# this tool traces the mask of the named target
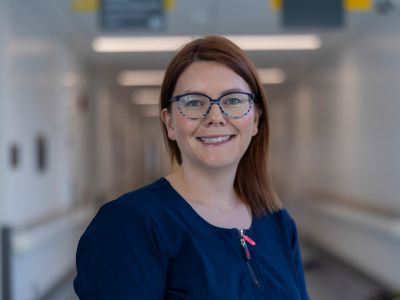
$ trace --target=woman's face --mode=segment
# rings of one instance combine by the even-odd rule
[[[241,158],[248,147],[252,137],[257,134],[257,127],[260,114],[254,105],[248,114],[236,119],[225,117],[218,106],[214,104],[206,117],[193,120],[185,117],[180,112],[177,103],[173,101],[170,113],[165,108],[162,112],[162,118],[166,126],[169,138],[176,141],[181,152],[183,165],[210,169],[231,167],[236,168]],[[227,67],[220,63],[207,61],[197,61],[188,66],[179,78],[176,84],[173,96],[195,92],[207,95],[214,99],[231,90],[252,93],[244,79]]]

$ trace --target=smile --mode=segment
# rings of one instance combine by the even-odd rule
[[[203,143],[208,144],[219,144],[224,143],[230,140],[233,136],[234,135],[225,135],[227,136],[209,137],[199,137],[198,139],[202,141]]]

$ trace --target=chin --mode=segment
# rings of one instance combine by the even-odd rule
[[[223,158],[225,159],[211,159],[213,160],[207,159],[201,163],[209,168],[215,169],[226,168],[237,168],[238,162],[238,161],[233,159],[229,159]]]

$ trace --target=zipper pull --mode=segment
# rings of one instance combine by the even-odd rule
[[[257,245],[256,244],[251,238],[244,234],[244,230],[242,228],[240,231],[239,229],[240,238],[240,242],[246,258],[249,262],[251,259],[251,255],[246,243],[246,241],[253,246]]]
[[[251,238],[244,234],[244,230],[242,229],[243,230],[238,230],[239,232],[239,236],[241,245],[245,255],[246,260],[246,264],[248,268],[252,278],[253,283],[256,288],[260,288],[260,283],[252,267],[250,262],[251,258],[250,252],[247,246],[246,242],[247,242],[253,246],[257,245],[256,244],[255,241],[251,239]]]
[[[242,247],[243,250],[246,258],[246,260],[250,261],[251,259],[251,257],[250,252],[248,248],[245,240],[243,239],[245,238],[241,238],[240,240]]]
[[[244,234],[242,235],[245,241],[247,241],[250,245],[255,246],[256,244],[256,242],[246,235]]]

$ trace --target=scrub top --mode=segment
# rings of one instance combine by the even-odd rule
[[[198,215],[186,200],[182,198],[166,179],[162,177],[151,184],[124,195],[103,205],[99,210],[80,239],[76,256],[77,272],[74,282],[74,290],[81,300],[105,299],[120,300],[131,299],[154,300],[162,299],[175,300],[181,299],[198,300],[233,300],[262,299],[287,300],[308,299],[295,223],[285,209],[259,217],[253,216],[251,227],[246,230],[234,228],[229,229],[214,226]]]

